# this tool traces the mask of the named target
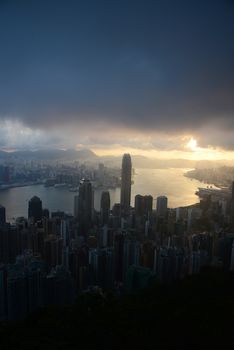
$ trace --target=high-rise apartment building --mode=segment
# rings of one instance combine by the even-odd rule
[[[147,195],[143,196],[138,194],[138,195],[135,196],[135,212],[136,216],[141,216],[145,215],[147,218],[152,212],[153,202],[153,198],[151,195]]]
[[[232,181],[231,192],[231,201],[230,206],[231,214],[230,212],[231,216],[231,222],[234,227],[234,181]]]
[[[232,189],[231,198],[233,204],[234,202],[234,181],[232,181]]]
[[[0,225],[3,224],[5,224],[6,220],[6,215],[5,206],[4,208],[1,204],[0,207]]]
[[[167,208],[168,200],[166,196],[160,196],[158,197],[157,198],[157,216],[160,217],[166,217],[167,212]]]
[[[79,224],[80,232],[86,234],[89,229],[91,226],[92,221],[93,201],[93,196],[92,185],[90,181],[86,179],[82,179],[80,182],[79,189],[79,193],[78,197],[75,197],[75,208],[76,214]]]
[[[42,218],[42,202],[40,198],[36,196],[35,196],[31,198],[28,205],[28,218],[33,218],[35,222],[41,220]]]
[[[109,191],[104,191],[102,192],[101,201],[101,224],[103,225],[108,224],[109,215],[110,211],[110,196]]]

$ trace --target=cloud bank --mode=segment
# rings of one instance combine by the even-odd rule
[[[155,141],[155,148],[167,148],[167,141],[171,139],[173,147],[180,147],[179,141],[175,146],[172,140],[185,135],[195,135],[202,146],[220,147],[234,149],[234,5],[233,1],[213,0],[182,1],[160,0],[77,1],[45,0],[34,2],[25,0],[21,2],[17,1],[0,1],[0,40],[1,44],[0,67],[0,117],[3,121],[16,120],[33,130],[50,131],[52,136],[58,130],[52,144],[64,142],[64,132],[76,129],[80,143],[86,134],[86,144],[94,144],[93,140],[97,137],[97,143],[127,143],[125,135],[121,141],[121,131],[137,135],[145,135],[145,144],[147,144],[147,135],[162,134],[169,135],[166,141]],[[110,140],[105,136],[106,132],[112,133],[117,140]],[[1,135],[1,144],[4,144],[5,135]],[[143,136],[140,142],[144,148]]]

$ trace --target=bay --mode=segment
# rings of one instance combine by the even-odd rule
[[[133,178],[134,182],[132,186],[131,204],[134,206],[134,198],[136,194],[148,195],[152,195],[154,199],[160,195],[166,195],[168,198],[168,206],[172,208],[189,205],[198,202],[199,198],[195,194],[198,187],[204,187],[204,184],[196,180],[192,180],[184,176],[184,172],[192,169],[171,168],[167,169],[135,169],[136,173]],[[6,216],[8,221],[12,222],[16,217],[23,216],[27,217],[28,207],[28,201],[35,195],[42,199],[43,208],[47,208],[51,211],[61,210],[73,214],[74,200],[75,193],[70,191],[66,188],[45,187],[42,185],[34,185],[32,186],[20,187],[12,188],[0,191],[0,204],[6,208]],[[119,203],[120,199],[120,189],[109,189],[111,200],[111,207],[115,203]],[[100,188],[94,192],[94,206],[96,210],[100,210],[100,202],[102,190]],[[154,201],[154,209],[155,207],[155,200]]]

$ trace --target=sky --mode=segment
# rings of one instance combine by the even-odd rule
[[[55,148],[90,148],[100,155],[127,152],[162,158],[212,159],[234,159],[234,0],[228,0],[39,0],[0,0],[0,150]]]

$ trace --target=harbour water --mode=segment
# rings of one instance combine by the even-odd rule
[[[191,169],[185,169],[172,168],[168,169],[136,169],[136,175],[134,175],[134,183],[132,186],[132,205],[134,205],[134,198],[136,194],[151,194],[155,198],[160,195],[166,195],[168,198],[168,204],[170,208],[189,205],[198,202],[199,198],[194,194],[198,187],[202,187],[205,185],[196,180],[192,180],[184,176],[184,173]],[[34,185],[32,186],[20,187],[12,188],[0,191],[0,204],[6,208],[6,212],[7,220],[12,222],[16,217],[21,216],[27,217],[28,201],[35,195],[41,198],[43,204],[43,208],[47,208],[51,211],[61,210],[73,214],[73,206],[75,193],[70,191],[66,188],[43,187],[45,185]],[[120,201],[120,188],[110,189],[111,205]],[[94,206],[99,211],[102,189],[97,189],[94,194]]]

